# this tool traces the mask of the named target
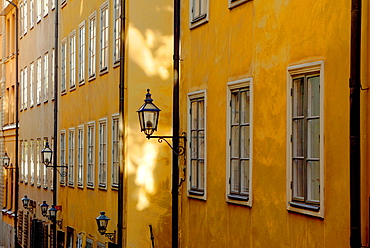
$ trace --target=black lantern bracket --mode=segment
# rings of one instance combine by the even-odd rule
[[[104,233],[105,237],[107,237],[111,242],[115,243],[116,231],[115,229],[113,233]]]
[[[183,131],[182,136],[155,136],[147,135],[146,137],[148,140],[152,138],[156,138],[158,139],[158,143],[162,143],[163,141],[172,149],[174,153],[178,156],[186,155],[186,143],[187,141],[186,132],[184,132]],[[184,140],[184,146],[173,147],[167,140],[168,139],[175,139],[173,138],[182,139]]]

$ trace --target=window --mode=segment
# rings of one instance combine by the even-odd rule
[[[105,119],[99,121],[99,187],[106,187],[107,175],[107,131],[106,126],[107,124]]]
[[[41,0],[36,0],[37,2],[37,22],[38,24],[41,20],[42,10],[42,5]]]
[[[252,79],[246,79],[228,83],[228,95],[229,105],[227,115],[228,127],[227,138],[228,144],[227,159],[227,180],[228,184],[227,193],[227,198],[228,202],[241,203],[239,204],[251,205],[251,186],[252,158],[252,124],[251,116],[252,104],[251,93]]]
[[[88,165],[87,172],[87,186],[92,187],[94,186],[94,172],[95,168],[94,163],[94,149],[95,137],[94,133],[95,127],[95,123],[88,123],[87,136],[87,161]]]
[[[30,65],[30,85],[29,89],[30,99],[30,107],[33,107],[34,103],[34,63],[33,61]]]
[[[96,13],[93,13],[89,18],[89,56],[88,54],[89,60],[88,62],[89,64],[88,68],[89,78],[93,78],[95,77],[96,63]]]
[[[66,153],[65,155],[66,144],[65,135],[65,131],[62,131],[60,135],[60,166],[66,166]],[[66,177],[61,176],[60,179],[60,184],[65,184],[65,180],[63,179]],[[61,167],[60,172],[61,170],[61,174],[65,174],[65,167]]]
[[[52,49],[51,60],[51,99],[54,100],[55,88],[55,77],[54,79],[55,75],[55,49]]]
[[[28,81],[27,79],[28,75],[28,71],[26,66],[23,71],[23,94],[24,92],[23,97],[23,108],[25,109],[27,108],[28,100]]]
[[[119,120],[118,115],[114,115],[112,118],[112,186],[114,187],[118,187],[119,185]]]
[[[22,139],[20,142],[20,163],[21,167],[19,175],[19,179],[22,180],[24,179],[24,171],[25,167],[24,158],[24,143]]]
[[[242,4],[251,0],[229,0],[229,9],[233,8]]]
[[[49,60],[49,56],[47,52],[44,56],[44,101],[45,103],[48,99],[48,80],[49,66],[48,68]]]
[[[28,182],[29,163],[28,158],[28,144],[26,140],[23,143],[23,147],[24,151],[23,155],[24,163],[24,182]]]
[[[208,0],[191,0],[191,4],[190,15],[191,18],[190,23],[190,28],[192,28],[202,24],[208,21]]]
[[[40,104],[41,102],[41,70],[42,72],[41,63],[41,57],[37,59],[37,83],[36,81],[37,87],[36,98],[37,104]]]
[[[79,62],[79,68],[78,79],[80,84],[82,84],[84,82],[85,76],[85,21],[84,21],[80,24],[79,29],[79,56],[78,54]]]
[[[81,187],[83,186],[83,182],[84,164],[84,131],[83,126],[79,126],[78,129],[78,172],[77,179],[78,177],[78,186]]]
[[[289,86],[290,92],[288,101],[289,105],[288,133],[290,136],[288,139],[289,160],[287,161],[289,166],[289,178],[287,187],[289,196],[288,209],[313,215],[323,217],[323,180],[322,181],[323,173],[323,117],[323,106],[322,102],[323,96],[323,92],[321,80],[323,79],[323,62],[315,62],[303,65],[288,67],[289,77]]]
[[[74,184],[74,168],[75,152],[74,147],[75,149],[75,132],[74,128],[70,128],[72,129],[69,129],[68,138],[68,149],[69,147],[68,154],[68,184],[71,186],[75,185]]]
[[[28,25],[28,10],[27,1],[29,0],[25,0],[23,4],[23,31],[24,29],[23,34],[25,35],[27,33]]]
[[[78,234],[77,237],[76,248],[83,248],[82,244],[83,244],[82,240],[82,236]]]
[[[20,23],[19,27],[20,25],[19,31],[20,37],[22,37],[24,33],[24,7],[23,2],[20,2],[19,7],[19,14],[20,16],[19,25]]]
[[[86,244],[85,248],[93,248],[93,240],[88,238],[86,238]]]
[[[20,103],[20,110],[23,110],[24,106],[24,87],[23,70],[20,70],[20,75],[19,73],[20,80],[19,78],[20,83],[19,81],[20,97],[19,95],[20,99],[19,101]]]
[[[66,52],[67,46],[66,40],[65,38],[62,42],[61,51],[61,58],[62,62],[61,69],[61,91],[62,93],[66,91],[66,73],[67,59],[66,55],[67,51]]]
[[[109,35],[108,33],[109,17],[108,6],[108,2],[105,2],[101,7],[101,15],[100,13],[101,21],[100,26],[101,30],[100,32],[101,36],[100,37],[101,41],[100,48],[101,49],[100,54],[100,71],[106,71],[108,68],[108,39]]]
[[[41,139],[37,139],[36,144],[36,182],[38,187],[42,186],[41,185],[41,160],[40,156],[41,152]]]
[[[191,139],[189,143],[190,157],[189,164],[188,168],[190,168],[189,177],[189,186],[188,191],[189,195],[196,196],[205,196],[205,184],[206,186],[205,173],[206,170],[205,165],[205,129],[206,125],[205,118],[205,91],[199,91],[188,95],[189,99],[189,117],[188,115],[189,123],[189,132],[191,135]]]
[[[50,0],[44,0],[44,17],[47,16],[48,12],[48,1]]]
[[[34,8],[34,0],[30,0],[30,28],[32,29],[34,26],[34,17],[35,13]]]
[[[54,10],[55,8],[55,0],[51,0],[51,10]]]
[[[48,184],[47,179],[47,168],[46,166],[42,166],[43,168],[43,185],[46,190]],[[45,138],[44,137],[43,148],[46,146],[46,142],[48,142],[48,140],[49,139]]]
[[[70,89],[74,89],[76,85],[76,34],[74,30],[70,35],[70,74]]]
[[[34,154],[34,140],[30,140],[30,181],[31,185],[33,185],[35,181],[35,171]]]
[[[114,0],[114,22],[115,20],[114,27],[114,36],[113,55],[114,63],[118,63],[120,60],[120,49],[121,29],[121,19],[120,21],[121,15],[121,1],[123,0]]]

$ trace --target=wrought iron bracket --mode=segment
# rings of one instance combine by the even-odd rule
[[[50,165],[46,165],[44,166],[48,168],[52,168],[54,169],[58,172],[61,177],[65,177],[67,176],[67,172],[65,171],[60,172],[58,169],[55,168],[64,168],[68,169],[68,166],[58,166]]]
[[[113,233],[107,233],[103,234],[112,242],[115,243],[116,232],[115,229]]]
[[[182,136],[156,136],[146,135],[147,139],[156,138],[158,139],[158,143],[162,143],[164,140],[167,144],[173,151],[177,156],[185,155],[186,153],[186,143],[187,139],[185,131],[184,133],[183,131]],[[184,140],[184,146],[179,146],[175,148],[165,139],[175,139],[173,138],[182,139]]]
[[[63,226],[63,219],[59,220],[56,220],[56,224],[61,230]]]

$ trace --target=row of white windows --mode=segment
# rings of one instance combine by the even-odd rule
[[[119,140],[118,125],[118,115],[112,116],[111,129],[111,139],[108,140],[107,119],[102,119],[98,121],[98,128],[97,126],[98,136],[96,140],[95,122],[89,122],[86,126],[82,125],[77,127],[77,129],[73,128],[61,131],[60,138],[60,159],[59,164],[62,166],[67,166],[66,178],[61,177],[60,183],[64,185],[84,187],[84,183],[88,188],[92,188],[96,185],[95,176],[96,171],[95,167],[96,163],[98,167],[97,174],[98,179],[97,183],[99,188],[106,188],[108,183],[108,162],[111,168],[111,185],[114,189],[118,187],[119,179],[119,163],[118,144]],[[108,158],[108,145],[111,149],[110,164]],[[95,163],[95,153],[98,152],[98,161]],[[62,167],[62,174],[65,170]],[[85,127],[86,129],[86,136],[85,133]]]
[[[96,12],[95,12],[89,16],[88,23],[88,33],[86,36],[86,25],[84,20],[79,26],[77,35],[75,30],[70,33],[69,38],[70,39],[64,38],[61,43],[61,93],[66,92],[67,88],[67,70],[69,70],[69,89],[72,90],[76,88],[76,73],[78,73],[78,82],[80,85],[84,83],[86,79],[85,71],[86,67],[86,39],[87,37],[88,57],[87,64],[89,81],[96,78],[96,59],[97,21]],[[109,17],[109,2],[107,1],[100,6],[100,50],[100,60],[99,73],[102,74],[108,72],[109,48],[109,28],[110,24]],[[113,31],[113,65],[118,65],[120,58],[120,42],[121,36],[120,32],[121,28],[120,18],[121,14],[121,0],[114,0],[113,17],[114,26]],[[69,59],[69,68],[67,65],[67,59]],[[76,54],[78,59],[76,64]],[[77,36],[78,42],[76,40],[76,36]]]
[[[209,0],[191,0],[190,3],[190,14],[189,12],[190,19],[190,23],[189,21],[190,28],[193,28],[205,23],[208,22],[209,18]],[[228,5],[229,9],[231,9],[252,0],[228,0]]]
[[[98,142],[96,147],[95,122],[90,122],[85,125],[78,126],[77,129],[73,128],[61,131],[59,143],[60,159],[58,166],[68,166],[60,170],[61,174],[66,174],[66,177],[60,176],[60,184],[63,185],[93,188],[95,185],[95,164],[98,164],[98,188],[107,188],[108,158],[108,146],[107,119],[101,119],[98,123]],[[20,141],[21,153],[21,169],[20,178],[22,182],[26,183],[35,184],[39,187],[43,186],[46,190],[52,183],[52,179],[48,179],[47,169],[41,162],[41,151],[45,145],[48,139],[44,137],[43,142],[41,139],[22,140]],[[113,115],[111,125],[111,137],[110,141],[111,151],[111,157],[110,161],[111,169],[111,184],[112,188],[117,188],[119,183],[119,163],[118,144],[119,140],[118,125],[118,115]],[[98,163],[95,162],[95,153],[98,152]],[[51,148],[53,145],[53,138],[49,143]]]
[[[54,59],[55,55],[55,51],[53,48],[49,57],[49,52],[46,52],[43,56],[38,58],[35,63],[34,61],[30,63],[29,68],[27,66],[20,70],[20,91],[21,89],[20,98],[20,110],[24,110],[28,108],[28,103],[31,108],[36,104],[37,106],[43,102],[47,102],[49,99],[54,100],[54,69],[55,61]],[[49,91],[49,81],[51,88]]]
[[[42,17],[46,17],[48,14],[48,12],[51,11],[55,9],[55,0],[22,0],[24,1],[20,1],[19,5],[20,19],[20,36],[26,35],[29,27],[30,29],[34,28],[35,22],[38,23],[42,20]],[[50,10],[49,11],[49,6],[50,6]]]
[[[288,200],[287,204],[289,210],[305,213],[316,216],[323,217],[323,148],[323,106],[322,102],[323,96],[322,84],[323,76],[323,62],[315,62],[308,64],[289,67],[288,89],[289,88],[288,96],[287,141],[287,157],[288,173],[287,188]],[[228,83],[227,131],[226,188],[226,202],[252,206],[252,168],[259,170],[253,163],[253,90],[252,78]],[[206,91],[199,91],[188,94],[188,133],[190,133],[188,166],[189,170],[188,177],[188,197],[206,200],[207,158],[206,112],[207,108]]]

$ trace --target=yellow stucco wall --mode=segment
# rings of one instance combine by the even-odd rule
[[[207,140],[206,201],[187,197],[186,185],[182,188],[181,239],[182,247],[349,247],[349,241],[349,93],[348,83],[349,75],[350,9],[350,1],[336,1],[335,4],[329,1],[250,1],[232,9],[228,9],[227,1],[215,2],[209,1],[209,22],[189,30],[189,1],[182,1],[182,7],[181,104],[182,127],[187,128],[186,94],[200,90],[206,90],[207,102]],[[324,219],[287,211],[287,139],[287,81],[287,67],[317,61],[324,61],[324,84],[325,92],[323,105],[325,110],[323,118],[324,128],[324,178],[325,188]],[[227,83],[246,78],[253,78],[253,144],[252,207],[226,203],[226,109]],[[367,225],[364,215],[364,231]]]

